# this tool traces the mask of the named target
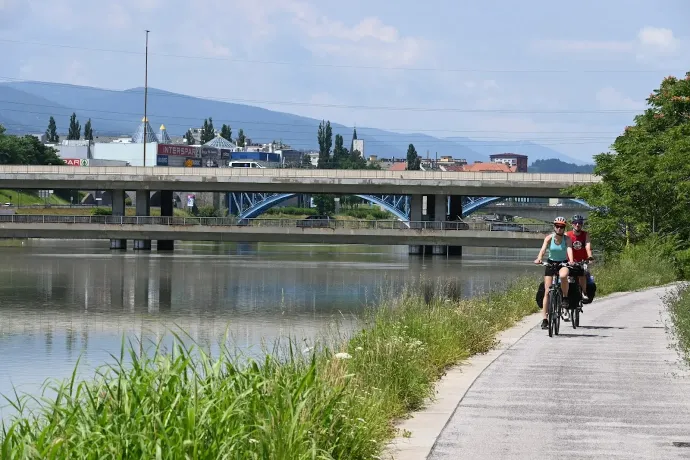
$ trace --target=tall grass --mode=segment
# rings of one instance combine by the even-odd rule
[[[627,246],[621,253],[609,257],[606,263],[600,266],[593,264],[591,270],[594,275],[597,286],[597,295],[604,295],[616,292],[626,292],[669,283],[678,279],[683,276],[683,264],[678,257],[677,244],[672,240],[666,240],[659,238],[650,238],[643,244]]]
[[[283,350],[258,361],[240,362],[226,346],[215,356],[175,336],[175,348],[167,353],[156,347],[152,353],[140,355],[136,346],[124,347],[114,362],[102,368],[92,380],[76,382],[76,369],[70,381],[46,384],[55,396],[36,398],[37,408],[31,409],[32,397],[15,395],[10,401],[19,415],[4,426],[0,435],[1,458],[43,459],[60,458],[107,459],[123,458],[196,459],[288,459],[375,458],[395,432],[394,421],[421,407],[433,391],[434,384],[447,368],[494,346],[496,333],[537,309],[535,294],[540,274],[531,278],[518,279],[492,292],[469,299],[461,299],[457,285],[419,282],[381,303],[362,319],[362,327],[345,340],[322,343],[310,350],[300,350],[293,341]],[[668,263],[656,262],[663,248],[651,245],[645,249],[627,249],[616,260],[596,269],[600,293],[667,282],[673,271],[667,271]],[[641,284],[631,285],[626,276]]]
[[[675,340],[675,348],[690,366],[690,285],[685,283],[678,286],[668,294],[664,299],[672,324],[671,328],[674,334]]]

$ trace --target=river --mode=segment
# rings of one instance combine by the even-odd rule
[[[250,355],[260,352],[262,343],[269,345],[281,337],[313,338],[332,329],[336,322],[345,333],[367,305],[374,305],[380,292],[398,292],[407,282],[423,277],[430,280],[451,280],[458,283],[463,296],[469,296],[492,288],[520,274],[532,273],[537,281],[540,271],[530,264],[537,250],[486,248],[464,248],[463,258],[408,256],[407,247],[259,244],[177,243],[174,253],[140,252],[110,252],[108,242],[32,240],[19,247],[0,247],[0,393],[9,395],[14,385],[19,391],[35,392],[46,378],[69,378],[78,358],[83,371],[111,361],[110,353],[119,354],[122,337],[155,339],[168,328],[181,327],[200,343],[209,345],[219,341],[227,329],[236,348]],[[7,414],[7,409],[0,409],[0,417]]]

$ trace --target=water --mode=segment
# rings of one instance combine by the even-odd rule
[[[182,327],[199,343],[209,346],[221,339],[227,328],[237,348],[250,355],[260,352],[262,341],[269,344],[283,336],[313,338],[337,322],[342,330],[348,330],[365,307],[374,303],[382,287],[395,291],[411,279],[458,279],[464,296],[475,294],[522,273],[539,274],[531,264],[536,250],[485,248],[466,248],[463,259],[453,258],[408,256],[406,247],[258,244],[178,243],[174,253],[141,252],[110,252],[107,242],[33,240],[20,247],[0,247],[0,394],[11,394],[13,385],[20,391],[36,392],[45,379],[69,377],[79,357],[83,373],[90,375],[93,368],[112,360],[110,353],[119,354],[122,336],[154,339],[164,334],[167,328]],[[0,416],[8,414],[7,409],[0,409]]]

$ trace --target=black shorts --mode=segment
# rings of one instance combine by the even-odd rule
[[[574,277],[585,276],[585,272],[583,267],[579,265],[576,265],[569,268],[569,275]]]
[[[545,271],[544,276],[558,276],[558,273],[562,267],[561,267],[560,263],[563,263],[561,262],[556,262],[549,260],[546,262],[550,264],[546,266],[545,267]]]

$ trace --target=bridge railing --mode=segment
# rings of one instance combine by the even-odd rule
[[[456,172],[432,171],[351,170],[325,169],[254,168],[203,168],[126,166],[122,167],[98,166],[90,167],[31,165],[0,165],[0,175],[13,174],[68,174],[72,176],[98,175],[125,176],[153,176],[158,179],[168,176],[191,176],[222,177],[261,176],[281,178],[331,178],[354,179],[373,179],[452,180],[479,181],[544,182],[561,183],[565,186],[574,183],[586,183],[599,182],[600,178],[591,174],[535,173]],[[49,179],[44,176],[37,179]]]
[[[320,228],[366,230],[423,230],[446,231],[471,230],[478,231],[502,231],[548,233],[551,229],[551,224],[519,224],[499,222],[426,221],[412,221],[407,223],[396,220],[347,220],[325,219],[275,219],[269,218],[239,219],[235,216],[221,217],[110,216],[104,215],[71,216],[59,215],[14,215],[0,215],[0,224],[80,224],[103,225],[162,225],[166,226],[249,227],[298,228]]]

